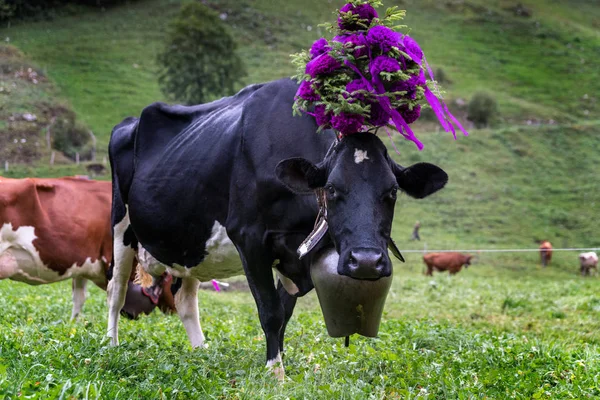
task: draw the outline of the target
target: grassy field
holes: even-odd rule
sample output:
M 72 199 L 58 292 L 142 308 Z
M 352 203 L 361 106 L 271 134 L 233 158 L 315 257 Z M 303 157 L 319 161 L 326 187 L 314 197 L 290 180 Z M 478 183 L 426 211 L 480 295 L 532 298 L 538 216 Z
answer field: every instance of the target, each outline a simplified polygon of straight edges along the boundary
M 342 339 L 328 338 L 314 292 L 300 301 L 287 333 L 285 363 L 287 374 L 286 382 L 280 386 L 264 367 L 264 339 L 249 292 L 223 292 L 205 291 L 200 293 L 201 320 L 209 345 L 208 349 L 194 351 L 190 348 L 182 326 L 176 316 L 165 317 L 157 312 L 139 321 L 121 321 L 121 347 L 111 348 L 104 337 L 106 308 L 104 292 L 92 287 L 82 322 L 70 323 L 70 285 L 66 283 L 36 287 L 10 282 L 0 282 L 2 315 L 0 322 L 0 396 L 7 398 L 137 398 L 304 399 L 329 398 L 341 399 L 482 398 L 496 399 L 511 398 L 597 398 L 600 394 L 600 297 L 598 293 L 598 278 L 586 279 L 555 267 L 542 270 L 531 256 L 520 268 L 484 259 L 454 277 L 436 274 L 433 278 L 422 276 L 420 258 L 411 254 L 407 264 L 395 266 L 395 277 L 378 339 L 352 337 L 350 348 L 344 348 Z
M 121 347 L 111 349 L 106 338 L 106 294 L 93 287 L 80 322 L 68 323 L 71 308 L 70 283 L 34 287 L 12 282 L 0 281 L 0 398 L 141 398 L 343 399 L 600 398 L 600 277 L 580 278 L 576 252 L 556 252 L 551 268 L 541 269 L 538 253 L 479 253 L 473 266 L 454 277 L 443 275 L 424 277 L 420 253 L 405 253 L 407 263 L 395 265 L 395 276 L 378 339 L 353 338 L 350 348 L 328 337 L 314 292 L 300 301 L 287 333 L 286 382 L 280 386 L 264 369 L 264 337 L 249 292 L 201 292 L 201 319 L 210 348 L 191 350 L 179 319 L 155 313 L 138 321 L 121 321 Z M 600 206 L 600 107 L 596 97 L 600 90 L 597 68 L 600 63 L 600 7 L 591 0 L 521 0 L 533 15 L 528 18 L 514 15 L 515 2 L 504 0 L 408 0 L 393 2 L 408 10 L 407 22 L 435 68 L 442 68 L 452 82 L 445 84 L 450 106 L 461 117 L 465 112 L 454 100 L 469 99 L 478 89 L 494 93 L 502 113 L 491 129 L 475 130 L 456 141 L 427 122 L 416 127 L 426 149 L 422 152 L 396 138 L 401 154 L 393 156 L 403 165 L 424 161 L 436 163 L 447 171 L 451 179 L 443 191 L 423 201 L 400 196 L 392 233 L 401 250 L 452 249 L 535 248 L 537 239 L 550 239 L 555 247 L 600 247 L 597 223 Z M 68 102 L 98 138 L 100 161 L 105 154 L 111 128 L 125 116 L 138 114 L 146 104 L 164 99 L 157 86 L 155 60 L 168 19 L 176 13 L 180 0 L 142 0 L 104 11 L 73 9 L 77 14 L 0 29 L 0 35 L 22 50 L 48 79 L 50 97 Z M 288 56 L 324 33 L 316 25 L 331 18 L 330 11 L 342 1 L 206 0 L 224 14 L 241 45 L 239 50 L 250 70 L 246 83 L 266 81 L 293 73 Z M 85 172 L 84 167 L 71 164 L 49 166 L 45 154 L 37 164 L 12 166 L 7 176 L 58 176 Z M 415 221 L 421 220 L 421 242 L 408 241 Z M 28 97 L 22 113 L 46 92 Z M 0 93 L 0 112 L 6 110 L 8 97 Z
M 456 276 L 439 275 L 424 277 L 420 253 L 406 253 L 407 264 L 395 264 L 395 276 L 378 339 L 353 338 L 351 348 L 344 348 L 341 340 L 328 338 L 314 292 L 301 300 L 287 334 L 287 382 L 279 386 L 264 368 L 264 340 L 252 298 L 248 292 L 202 292 L 200 302 L 202 323 L 210 345 L 206 350 L 191 350 L 179 319 L 155 314 L 135 322 L 121 321 L 121 347 L 111 349 L 105 337 L 105 293 L 93 287 L 81 322 L 69 323 L 70 285 L 66 283 L 37 287 L 1 281 L 0 394 L 10 399 L 28 395 L 34 398 L 287 398 L 396 399 L 419 398 L 595 398 L 600 396 L 600 278 L 578 277 L 577 252 L 556 252 L 551 267 L 541 269 L 538 253 L 480 253 L 473 265 Z M 480 248 L 535 247 L 533 238 L 550 238 L 558 246 L 599 246 L 596 225 L 600 191 L 596 180 L 600 138 L 597 124 L 575 124 L 571 126 L 514 128 L 482 132 L 454 143 L 447 134 L 433 133 L 424 136 L 428 159 L 452 170 L 449 187 L 425 201 L 402 197 L 397 204 L 393 233 L 401 249 L 444 248 Z M 414 219 L 421 219 L 421 242 L 408 242 Z M 427 154 L 404 149 L 402 159 L 417 162 Z M 547 157 L 559 148 L 562 157 Z

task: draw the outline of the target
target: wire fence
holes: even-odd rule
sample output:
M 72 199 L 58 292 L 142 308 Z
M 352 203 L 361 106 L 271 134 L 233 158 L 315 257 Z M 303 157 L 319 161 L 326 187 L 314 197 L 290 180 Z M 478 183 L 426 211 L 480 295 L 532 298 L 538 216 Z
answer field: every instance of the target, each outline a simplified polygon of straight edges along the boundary
M 468 249 L 464 250 L 446 249 L 428 249 L 425 245 L 424 249 L 420 250 L 412 249 L 414 250 L 401 250 L 402 253 L 424 253 L 445 252 L 468 253 L 492 253 L 499 252 L 497 253 L 508 252 L 538 252 L 541 250 L 539 248 L 527 249 Z M 588 248 L 552 248 L 551 251 L 599 251 L 600 249 L 599 247 L 592 247 Z

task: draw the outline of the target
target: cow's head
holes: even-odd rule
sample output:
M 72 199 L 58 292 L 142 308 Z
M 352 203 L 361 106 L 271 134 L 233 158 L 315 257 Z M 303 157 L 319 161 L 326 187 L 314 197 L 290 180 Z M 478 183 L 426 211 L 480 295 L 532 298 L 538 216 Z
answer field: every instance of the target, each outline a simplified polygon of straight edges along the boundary
M 150 314 L 157 306 L 163 313 L 168 314 L 176 311 L 173 294 L 171 290 L 172 285 L 172 276 L 168 274 L 163 274 L 158 280 L 154 286 L 146 288 L 130 280 L 127 288 L 125 303 L 121 311 L 122 315 L 130 319 L 137 319 L 141 313 Z
M 395 204 L 398 189 L 415 198 L 423 198 L 444 187 L 448 178 L 446 173 L 437 166 L 426 163 L 420 163 L 404 168 L 397 164 L 390 158 L 384 145 L 378 137 L 371 133 L 357 133 L 343 138 L 335 144 L 322 161 L 316 165 L 303 158 L 293 158 L 284 160 L 279 163 L 276 170 L 277 178 L 291 190 L 297 193 L 311 193 L 320 187 L 325 190 L 328 211 L 327 218 L 330 236 L 340 257 L 338 263 L 338 274 L 362 280 L 375 280 L 391 275 L 391 264 L 387 251 L 387 247 L 390 237 Z
M 466 258 L 464 265 L 465 268 L 468 268 L 471 264 L 472 259 L 473 257 L 472 255 L 468 255 Z

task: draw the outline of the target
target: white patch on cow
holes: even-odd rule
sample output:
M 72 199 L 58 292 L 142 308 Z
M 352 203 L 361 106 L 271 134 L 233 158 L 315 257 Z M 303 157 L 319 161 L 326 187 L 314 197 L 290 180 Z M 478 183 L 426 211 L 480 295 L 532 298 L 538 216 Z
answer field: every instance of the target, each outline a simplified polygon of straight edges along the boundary
M 18 264 L 16 258 L 9 252 L 5 252 L 0 255 L 0 280 L 12 277 L 18 269 Z
M 211 236 L 206 243 L 206 250 L 208 254 L 202 262 L 198 265 L 190 268 L 176 264 L 169 266 L 162 264 L 145 249 L 141 246 L 139 247 L 138 258 L 144 269 L 150 274 L 154 276 L 160 276 L 165 270 L 175 277 L 184 278 L 194 278 L 202 282 L 210 281 L 212 279 L 222 279 L 243 274 L 243 269 L 239 255 L 235 247 L 228 236 L 225 229 L 219 222 L 215 222 L 211 232 Z
M 296 284 L 289 278 L 283 275 L 280 271 L 276 270 L 276 273 L 278 278 L 281 282 L 286 291 L 291 295 L 296 295 L 299 291 L 299 290 Z
M 273 373 L 280 382 L 283 382 L 285 378 L 285 373 L 281 356 L 282 355 L 278 352 L 275 358 L 272 359 L 267 361 L 266 367 Z
M 201 328 L 199 318 L 197 293 L 200 282 L 196 279 L 192 278 L 183 278 L 182 286 L 176 294 L 174 299 L 177 312 L 183 324 L 191 344 L 192 348 L 205 347 L 204 341 L 205 337 Z
M 584 253 L 580 253 L 579 257 L 582 263 L 582 265 L 587 266 L 592 266 L 597 264 L 598 262 L 598 257 L 596 253 L 594 252 L 588 252 Z
M 109 308 L 107 330 L 107 336 L 111 338 L 111 345 L 115 346 L 119 344 L 118 337 L 118 324 L 119 314 L 124 304 L 128 282 L 132 269 L 135 252 L 131 246 L 124 245 L 124 236 L 126 231 L 130 224 L 127 207 L 124 219 L 114 226 L 114 239 L 113 246 L 114 262 L 113 275 L 108 285 L 107 292 L 107 300 Z
M 370 158 L 367 155 L 367 150 L 355 149 L 354 158 L 355 163 L 358 164 L 362 163 L 365 159 L 366 160 Z
M 80 277 L 96 281 L 103 281 L 98 277 L 104 277 L 105 271 L 105 264 L 100 260 L 92 261 L 89 256 L 81 266 L 74 262 L 62 275 L 46 266 L 41 259 L 38 251 L 33 243 L 37 237 L 32 226 L 22 226 L 13 231 L 12 223 L 5 223 L 0 230 L 0 279 L 9 279 L 33 285 L 52 283 L 72 278 Z

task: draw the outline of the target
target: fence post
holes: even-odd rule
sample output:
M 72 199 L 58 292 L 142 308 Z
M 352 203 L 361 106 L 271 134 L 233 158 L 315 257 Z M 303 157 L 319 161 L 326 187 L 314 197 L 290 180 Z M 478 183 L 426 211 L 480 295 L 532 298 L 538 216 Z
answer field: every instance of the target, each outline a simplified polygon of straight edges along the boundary
M 76 164 L 78 165 L 80 162 L 80 157 L 78 152 L 76 152 Z
M 51 128 L 54 123 L 56 119 L 56 117 L 53 117 L 50 122 L 50 123 L 47 128 L 46 133 L 46 146 L 49 150 L 51 147 Z
M 92 144 L 91 157 L 91 161 L 95 161 L 96 159 L 96 138 L 92 131 L 90 129 L 89 133 L 92 139 Z
M 51 154 L 50 161 L 50 165 L 52 166 L 54 165 L 55 157 L 55 151 L 52 151 Z
M 9 170 L 9 162 L 7 161 L 5 161 L 4 168 L 5 172 L 8 172 Z

